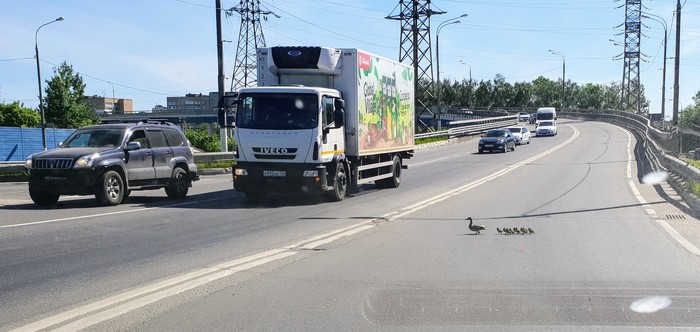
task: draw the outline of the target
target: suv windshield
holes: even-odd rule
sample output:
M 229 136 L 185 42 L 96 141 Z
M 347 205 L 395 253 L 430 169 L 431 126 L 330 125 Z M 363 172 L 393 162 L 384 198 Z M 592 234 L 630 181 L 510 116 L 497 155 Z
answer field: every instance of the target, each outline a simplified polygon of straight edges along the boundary
M 63 144 L 62 147 L 66 148 L 89 147 L 115 147 L 121 145 L 124 129 L 80 129 L 69 136 Z
M 237 122 L 237 127 L 241 128 L 260 129 L 311 129 L 317 127 L 319 114 L 317 95 L 313 94 L 259 93 L 254 94 L 240 94 L 238 102 Z

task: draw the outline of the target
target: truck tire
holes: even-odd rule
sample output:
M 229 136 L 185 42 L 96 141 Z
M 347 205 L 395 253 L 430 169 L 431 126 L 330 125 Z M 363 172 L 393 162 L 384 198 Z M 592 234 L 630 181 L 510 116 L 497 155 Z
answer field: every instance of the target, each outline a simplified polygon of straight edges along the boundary
M 123 180 L 121 176 L 117 171 L 110 170 L 102 174 L 97 184 L 95 195 L 98 202 L 102 205 L 112 206 L 120 204 L 123 198 L 125 189 Z
M 328 198 L 332 201 L 342 201 L 345 197 L 348 187 L 346 170 L 345 166 L 342 162 L 338 162 L 336 169 L 335 175 L 334 186 L 332 190 L 326 193 Z
M 401 178 L 402 164 L 400 156 L 393 156 L 392 173 L 393 173 L 392 177 L 376 181 L 375 185 L 379 188 L 398 188 L 401 182 Z
M 34 203 L 40 206 L 48 206 L 52 205 L 58 201 L 59 195 L 51 193 L 47 191 L 40 190 L 29 188 L 29 193 L 31 198 Z
M 165 188 L 166 193 L 169 198 L 177 199 L 181 199 L 186 197 L 190 184 L 189 177 L 187 173 L 183 168 L 179 167 L 175 167 L 171 176 L 169 183 Z
M 246 192 L 244 193 L 248 201 L 252 203 L 259 203 L 265 198 L 266 194 L 264 193 L 248 192 Z

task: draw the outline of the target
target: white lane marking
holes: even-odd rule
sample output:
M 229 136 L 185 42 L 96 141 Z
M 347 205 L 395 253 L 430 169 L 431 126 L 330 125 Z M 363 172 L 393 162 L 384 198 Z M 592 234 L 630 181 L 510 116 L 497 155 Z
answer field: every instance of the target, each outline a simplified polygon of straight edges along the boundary
M 172 288 L 187 281 L 197 280 L 204 277 L 221 270 L 227 270 L 250 263 L 262 260 L 266 262 L 269 257 L 276 257 L 283 253 L 296 253 L 283 249 L 275 249 L 226 262 L 210 267 L 198 270 L 148 285 L 86 305 L 49 317 L 19 328 L 12 331 L 34 331 L 41 330 L 66 321 L 130 300 L 153 292 Z
M 700 256 L 700 250 L 694 245 L 679 233 L 668 223 L 662 220 L 655 220 L 672 238 L 692 254 Z M 646 213 L 654 218 L 656 217 L 656 211 L 652 209 L 645 199 L 644 199 L 633 181 L 629 181 L 629 185 L 635 197 L 645 209 Z M 621 128 L 628 135 L 627 152 L 628 157 L 627 164 L 627 178 L 631 179 L 631 163 L 632 159 L 631 148 L 631 144 L 632 138 L 628 131 Z
M 8 228 L 12 228 L 36 225 L 54 223 L 58 222 L 75 220 L 92 218 L 124 214 L 139 212 L 160 208 L 167 207 L 174 207 L 188 205 L 213 201 L 225 199 L 224 197 L 210 199 L 194 201 L 190 201 L 182 203 L 164 205 L 130 210 L 110 212 L 97 214 L 60 218 L 48 220 L 24 223 L 16 224 L 4 225 L 0 226 L 0 229 Z
M 575 127 L 568 125 L 570 127 L 574 130 L 574 134 L 570 138 L 556 146 L 539 154 L 507 167 L 478 180 L 452 190 L 424 200 L 403 208 L 400 210 L 411 213 L 432 204 L 437 200 L 442 200 L 452 195 L 461 193 L 474 188 L 480 185 L 502 176 L 514 170 L 554 152 L 559 149 L 567 145 L 577 138 L 581 134 Z M 406 215 L 402 213 L 400 216 Z
M 687 250 L 692 254 L 700 256 L 700 249 L 699 249 L 680 234 L 669 224 L 662 220 L 656 220 L 657 223 L 662 226 L 665 231 L 680 244 Z
M 299 253 L 294 249 L 313 249 L 319 246 L 339 239 L 343 237 L 358 233 L 376 226 L 372 224 L 375 219 L 369 219 L 342 229 L 336 230 L 301 241 L 294 245 L 278 249 L 269 250 L 265 252 L 237 259 L 175 277 L 150 285 L 145 286 L 49 317 L 19 328 L 12 331 L 37 331 L 70 321 L 82 316 L 80 319 L 58 328 L 56 331 L 72 331 L 83 329 L 163 299 L 183 292 L 227 276 L 236 272 L 242 271 Z M 508 167 L 493 174 L 483 180 L 461 187 L 446 194 L 437 196 L 430 200 L 425 201 L 423 206 L 412 205 L 411 209 L 399 213 L 393 212 L 386 214 L 387 219 L 393 220 L 430 206 L 511 171 L 527 163 L 540 158 L 559 149 L 574 140 L 579 134 L 577 129 L 569 125 L 574 131 L 574 135 L 563 143 L 539 155 Z
M 314 249 L 322 245 L 333 242 L 341 238 L 355 234 L 375 227 L 374 225 L 364 225 L 330 237 L 313 242 L 307 244 L 299 248 L 302 249 Z
M 443 157 L 445 158 L 440 158 L 428 161 L 412 164 L 408 164 L 409 167 L 415 167 L 421 165 L 429 164 L 444 160 L 452 158 L 450 157 Z

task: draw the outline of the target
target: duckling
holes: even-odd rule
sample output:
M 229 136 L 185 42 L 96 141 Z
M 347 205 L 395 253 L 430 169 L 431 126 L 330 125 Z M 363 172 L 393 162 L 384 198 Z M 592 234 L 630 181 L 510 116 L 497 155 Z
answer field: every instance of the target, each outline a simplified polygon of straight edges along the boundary
M 517 234 L 520 234 L 520 232 L 518 228 L 516 226 L 514 229 L 513 227 L 513 232 Z
M 469 220 L 469 230 L 473 231 L 476 234 L 480 234 L 481 229 L 482 230 L 484 230 L 487 228 L 483 225 L 476 224 L 472 224 L 472 219 L 473 218 L 469 217 L 465 219 L 468 220 Z
M 526 229 L 528 230 L 529 234 L 535 234 L 535 232 L 530 228 Z
M 506 228 L 504 228 L 503 231 L 505 235 L 510 235 L 511 231 L 510 233 L 510 229 Z
M 526 235 L 528 233 L 526 229 L 527 228 L 521 227 L 520 230 L 523 235 Z
M 496 228 L 497 231 L 500 236 L 503 232 L 500 228 Z

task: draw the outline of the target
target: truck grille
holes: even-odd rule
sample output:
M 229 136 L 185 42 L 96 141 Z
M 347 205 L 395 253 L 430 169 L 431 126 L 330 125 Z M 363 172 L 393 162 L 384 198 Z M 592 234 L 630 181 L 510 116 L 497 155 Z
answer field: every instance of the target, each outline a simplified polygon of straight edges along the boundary
M 53 158 L 51 159 L 39 159 L 35 160 L 33 168 L 38 169 L 70 169 L 73 165 L 74 160 L 71 158 Z
M 267 148 L 256 147 L 252 148 L 253 152 L 256 159 L 273 160 L 288 160 L 295 159 L 297 151 L 297 148 Z

